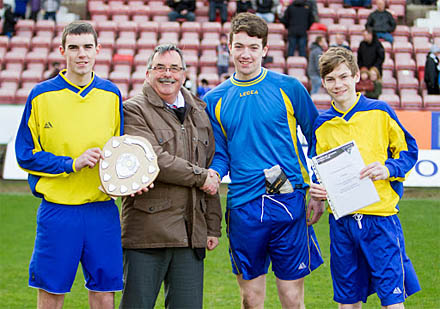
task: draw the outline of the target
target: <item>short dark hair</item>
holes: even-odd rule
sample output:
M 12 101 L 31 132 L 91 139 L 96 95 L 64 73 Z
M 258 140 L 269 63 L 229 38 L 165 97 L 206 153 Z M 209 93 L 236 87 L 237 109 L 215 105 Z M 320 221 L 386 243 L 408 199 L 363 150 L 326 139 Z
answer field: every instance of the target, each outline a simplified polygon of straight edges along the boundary
M 97 34 L 94 28 L 90 23 L 81 21 L 74 21 L 66 26 L 64 29 L 62 36 L 62 47 L 65 48 L 66 38 L 69 35 L 71 35 L 92 34 L 94 38 L 95 44 L 96 47 L 98 45 L 97 40 Z
M 235 16 L 231 21 L 231 29 L 229 41 L 231 45 L 233 41 L 233 34 L 236 34 L 240 32 L 246 32 L 249 36 L 258 38 L 262 39 L 262 44 L 264 48 L 267 44 L 268 28 L 266 21 L 260 17 L 252 13 L 244 12 L 245 13 L 240 13 Z
M 325 76 L 332 72 L 339 64 L 345 63 L 350 70 L 353 77 L 358 71 L 359 73 L 359 68 L 353 52 L 343 47 L 330 47 L 319 59 L 319 64 L 320 74 L 321 78 L 325 78 Z
M 147 60 L 147 70 L 153 69 L 152 68 L 152 63 L 155 55 L 157 54 L 161 55 L 167 52 L 174 51 L 176 51 L 179 55 L 181 59 L 183 69 L 186 70 L 186 65 L 184 60 L 182 51 L 174 44 L 172 43 L 166 43 L 168 44 L 163 44 L 156 46 L 154 50 Z

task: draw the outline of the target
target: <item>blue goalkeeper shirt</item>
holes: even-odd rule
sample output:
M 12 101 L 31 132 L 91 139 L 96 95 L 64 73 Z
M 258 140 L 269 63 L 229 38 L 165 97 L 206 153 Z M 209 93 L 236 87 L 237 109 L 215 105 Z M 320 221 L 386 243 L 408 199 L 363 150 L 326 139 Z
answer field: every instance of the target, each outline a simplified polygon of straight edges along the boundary
M 260 74 L 253 79 L 245 81 L 235 79 L 235 74 L 229 79 L 205 95 L 204 99 L 207 104 L 207 112 L 212 123 L 216 144 L 216 149 L 211 168 L 218 172 L 222 177 L 230 173 L 231 182 L 229 188 L 227 203 L 228 208 L 236 208 L 260 196 L 265 193 L 265 181 L 264 170 L 278 164 L 282 168 L 293 187 L 297 189 L 308 188 L 309 178 L 306 160 L 302 150 L 302 146 L 297 136 L 299 126 L 309 144 L 312 140 L 313 123 L 319 114 L 304 86 L 295 78 L 262 68 Z

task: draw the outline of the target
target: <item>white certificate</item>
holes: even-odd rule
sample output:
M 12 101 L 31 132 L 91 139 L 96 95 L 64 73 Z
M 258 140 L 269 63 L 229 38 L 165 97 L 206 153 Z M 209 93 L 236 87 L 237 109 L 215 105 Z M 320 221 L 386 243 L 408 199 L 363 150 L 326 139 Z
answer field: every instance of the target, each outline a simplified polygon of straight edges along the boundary
M 327 197 L 329 205 L 336 219 L 355 212 L 364 207 L 379 201 L 380 199 L 373 183 L 370 178 L 360 179 L 360 171 L 365 165 L 355 142 L 352 141 L 312 158 L 312 167 L 318 179 L 325 188 L 327 192 Z

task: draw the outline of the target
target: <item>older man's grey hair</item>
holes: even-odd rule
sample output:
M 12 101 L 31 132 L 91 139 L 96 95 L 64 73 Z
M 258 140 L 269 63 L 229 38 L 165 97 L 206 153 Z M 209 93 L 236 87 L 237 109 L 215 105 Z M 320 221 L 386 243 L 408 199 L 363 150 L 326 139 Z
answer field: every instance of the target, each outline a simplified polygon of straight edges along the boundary
M 186 70 L 186 64 L 184 60 L 182 51 L 174 44 L 170 43 L 166 44 L 162 44 L 157 46 L 149 57 L 147 63 L 147 68 L 148 70 L 152 69 L 152 65 L 153 59 L 156 54 L 163 55 L 164 53 L 172 51 L 176 51 L 179 55 L 181 59 L 183 69 Z

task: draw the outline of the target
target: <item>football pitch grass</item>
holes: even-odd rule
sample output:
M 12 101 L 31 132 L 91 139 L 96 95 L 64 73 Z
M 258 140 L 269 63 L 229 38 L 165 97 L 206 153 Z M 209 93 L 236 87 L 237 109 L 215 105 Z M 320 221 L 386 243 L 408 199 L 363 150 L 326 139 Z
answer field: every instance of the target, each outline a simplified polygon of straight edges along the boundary
M 32 253 L 36 224 L 36 214 L 40 200 L 27 193 L 0 193 L 0 308 L 36 308 L 36 290 L 28 287 L 28 264 Z M 404 198 L 400 204 L 401 211 L 399 215 L 404 230 L 407 252 L 414 265 L 422 287 L 422 291 L 408 298 L 405 304 L 407 308 L 440 308 L 440 205 L 439 194 L 430 194 L 429 199 L 424 199 L 422 194 L 416 194 L 418 198 Z M 240 297 L 235 277 L 231 272 L 228 251 L 228 241 L 225 235 L 225 225 L 223 221 L 223 235 L 220 240 L 220 245 L 213 251 L 208 253 L 205 262 L 204 308 L 240 308 Z M 329 266 L 330 258 L 329 253 L 328 214 L 326 213 L 316 225 L 315 229 L 325 263 L 305 279 L 305 303 L 307 308 L 338 308 L 332 299 L 332 285 Z M 88 308 L 87 291 L 84 287 L 84 280 L 80 266 L 71 293 L 66 295 L 64 308 Z M 278 298 L 273 274 L 268 272 L 265 308 L 281 308 Z M 371 295 L 363 308 L 380 308 L 380 303 L 376 295 Z M 163 308 L 163 288 L 156 303 L 156 308 Z M 121 293 L 116 293 L 116 308 L 119 303 Z M 225 200 L 223 196 L 222 201 L 223 208 Z

